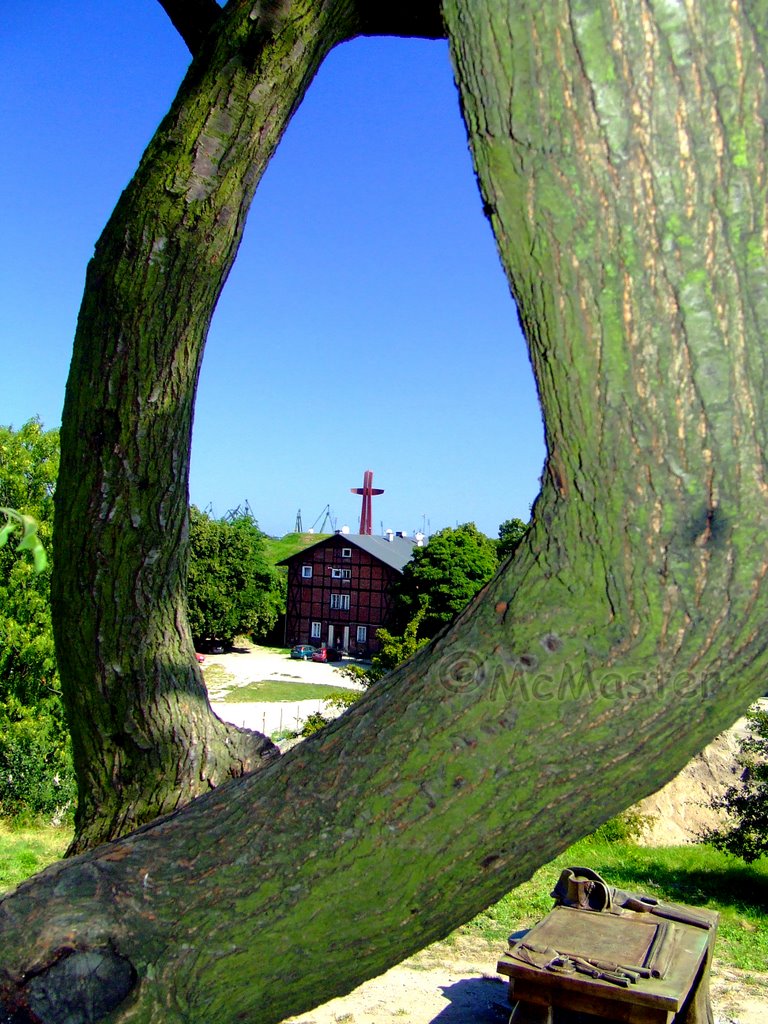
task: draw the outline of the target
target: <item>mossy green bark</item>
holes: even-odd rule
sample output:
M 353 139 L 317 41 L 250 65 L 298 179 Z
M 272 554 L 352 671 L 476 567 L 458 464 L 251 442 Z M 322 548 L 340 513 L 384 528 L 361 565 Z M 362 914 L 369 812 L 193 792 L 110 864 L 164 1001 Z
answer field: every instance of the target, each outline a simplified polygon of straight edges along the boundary
M 641 6 L 631 2 L 446 0 L 444 10 L 479 180 L 530 345 L 546 420 L 547 468 L 531 529 L 513 558 L 451 628 L 370 691 L 344 716 L 259 773 L 229 783 L 138 833 L 53 869 L 2 903 L 0 911 L 0 998 L 24 1002 L 31 972 L 39 978 L 68 950 L 106 950 L 136 971 L 133 988 L 108 1019 L 128 1022 L 275 1022 L 353 987 L 466 920 L 576 838 L 661 784 L 764 689 L 767 627 L 765 345 L 768 322 L 765 251 L 766 3 Z M 83 583 L 137 567 L 115 549 L 117 565 L 92 561 Z M 497 437 L 484 440 L 504 451 L 504 409 Z M 161 530 L 148 550 L 167 555 Z M 216 106 L 200 122 L 222 124 Z
M 73 741 L 79 796 L 73 853 L 113 838 L 179 806 L 227 778 L 252 770 L 278 754 L 266 738 L 225 725 L 213 715 L 195 658 L 185 610 L 189 452 L 195 390 L 211 315 L 236 252 L 253 191 L 292 113 L 328 48 L 353 31 L 353 6 L 343 0 L 308 0 L 290 4 L 231 3 L 217 31 L 209 36 L 102 235 L 88 269 L 62 422 L 62 458 L 56 500 L 56 569 L 52 593 L 58 658 Z

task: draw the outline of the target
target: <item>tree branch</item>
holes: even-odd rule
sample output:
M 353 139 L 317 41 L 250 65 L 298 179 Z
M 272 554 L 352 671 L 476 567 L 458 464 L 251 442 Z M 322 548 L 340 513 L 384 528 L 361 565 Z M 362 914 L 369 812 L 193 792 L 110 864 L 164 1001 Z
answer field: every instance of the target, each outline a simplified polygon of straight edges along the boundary
M 221 15 L 222 9 L 215 0 L 158 0 L 173 24 L 184 40 L 193 56 L 197 54 L 205 37 Z
M 364 0 L 358 0 L 358 15 L 361 27 L 360 34 L 368 36 L 377 35 L 391 35 L 403 37 L 416 37 L 436 39 L 447 37 L 442 15 L 442 6 L 440 0 Z

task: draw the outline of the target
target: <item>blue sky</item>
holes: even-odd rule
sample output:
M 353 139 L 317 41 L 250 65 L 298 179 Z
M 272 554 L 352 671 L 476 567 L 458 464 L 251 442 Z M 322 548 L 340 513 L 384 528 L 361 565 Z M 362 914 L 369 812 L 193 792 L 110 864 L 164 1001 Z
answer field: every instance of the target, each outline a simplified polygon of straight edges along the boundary
M 329 504 L 337 526 L 358 527 L 361 500 L 349 493 L 369 467 L 385 493 L 373 502 L 374 529 L 439 529 L 471 520 L 493 537 L 504 518 L 526 517 L 538 489 L 544 454 L 540 413 L 525 345 L 477 191 L 445 42 L 358 39 L 334 51 L 323 66 L 262 181 L 251 210 L 243 244 L 213 319 L 197 398 L 189 500 L 220 515 L 247 500 L 264 531 L 278 535 L 292 530 L 299 508 L 307 529 Z M 156 0 L 119 3 L 114 0 L 25 0 L 0 12 L 0 102 L 5 133 L 0 184 L 0 423 L 17 427 L 37 413 L 47 427 L 58 426 L 86 263 L 112 208 L 177 88 L 190 57 Z

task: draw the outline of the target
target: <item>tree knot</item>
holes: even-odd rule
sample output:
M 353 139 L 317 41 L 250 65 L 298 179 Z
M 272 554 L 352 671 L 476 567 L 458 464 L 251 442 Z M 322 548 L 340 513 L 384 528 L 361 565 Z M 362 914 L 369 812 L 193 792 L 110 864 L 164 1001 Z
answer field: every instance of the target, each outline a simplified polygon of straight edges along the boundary
M 36 972 L 25 985 L 21 1002 L 8 1019 L 15 1024 L 96 1024 L 122 1003 L 136 984 L 137 974 L 131 962 L 110 948 L 67 951 L 48 966 Z

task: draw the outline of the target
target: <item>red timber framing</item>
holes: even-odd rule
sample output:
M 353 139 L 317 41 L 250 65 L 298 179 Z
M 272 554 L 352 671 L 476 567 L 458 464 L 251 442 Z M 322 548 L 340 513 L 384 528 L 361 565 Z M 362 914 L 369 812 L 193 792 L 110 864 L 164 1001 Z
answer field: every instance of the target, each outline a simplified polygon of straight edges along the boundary
M 401 535 L 382 537 L 339 532 L 282 561 L 288 568 L 285 642 L 287 646 L 305 643 L 316 646 L 327 645 L 359 658 L 368 658 L 378 652 L 377 629 L 388 625 L 391 615 L 391 586 L 412 554 L 416 542 Z

